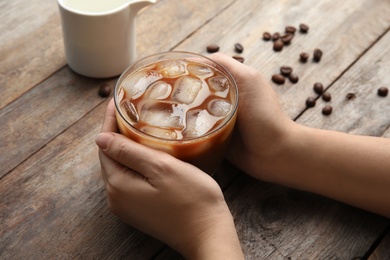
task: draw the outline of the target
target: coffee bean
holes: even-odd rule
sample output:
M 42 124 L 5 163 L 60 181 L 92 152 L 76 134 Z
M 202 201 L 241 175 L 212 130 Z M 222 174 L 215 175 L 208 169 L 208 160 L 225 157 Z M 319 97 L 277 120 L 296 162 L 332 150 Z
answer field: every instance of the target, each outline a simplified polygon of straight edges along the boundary
M 377 92 L 378 95 L 382 97 L 386 97 L 388 94 L 388 88 L 384 87 L 380 87 Z
M 211 44 L 207 46 L 207 52 L 212 53 L 218 52 L 220 47 L 216 44 Z
M 354 100 L 356 98 L 356 94 L 354 93 L 349 93 L 346 95 L 346 99 L 349 100 Z
M 289 75 L 289 80 L 293 83 L 295 84 L 296 83 L 299 81 L 299 78 L 296 74 L 292 73 Z
M 291 74 L 293 70 L 292 67 L 288 66 L 282 66 L 281 68 L 280 66 L 280 71 L 282 75 L 287 76 Z
M 327 92 L 323 92 L 322 95 L 322 99 L 327 102 L 329 102 L 331 99 L 331 95 Z
M 332 106 L 326 105 L 328 106 L 325 106 L 322 110 L 322 114 L 325 115 L 329 115 L 331 114 L 333 109 Z
M 238 61 L 242 63 L 244 62 L 244 58 L 243 57 L 238 55 L 235 55 L 231 57 Z
M 280 34 L 277 32 L 272 35 L 272 40 L 274 41 L 276 41 L 280 38 Z
M 110 85 L 106 84 L 104 84 L 100 86 L 98 92 L 99 96 L 103 97 L 107 97 L 109 96 L 111 92 L 111 88 Z
M 321 52 L 323 51 L 319 49 L 315 49 L 313 55 L 313 59 L 317 62 L 319 62 L 321 60 L 323 52 Z
M 294 34 L 296 32 L 296 28 L 292 26 L 288 26 L 285 28 L 285 32 L 288 33 Z
M 288 34 L 282 36 L 281 38 L 282 42 L 286 45 L 290 44 L 291 40 L 293 39 L 294 35 L 290 33 L 286 33 Z
M 263 38 L 266 42 L 267 41 L 271 40 L 272 37 L 270 33 L 268 32 L 264 32 L 263 34 Z
M 316 103 L 316 99 L 313 97 L 309 97 L 308 99 L 307 97 L 306 104 L 306 105 L 308 108 L 313 107 L 314 107 Z
M 318 82 L 316 82 L 313 87 L 314 92 L 320 95 L 323 93 L 324 88 L 322 83 Z
M 242 45 L 239 43 L 237 43 L 233 46 L 235 47 L 235 51 L 238 53 L 242 53 L 244 49 Z
M 272 81 L 275 83 L 280 85 L 285 83 L 285 79 L 282 75 L 278 74 L 274 74 L 272 77 Z
M 305 33 L 307 33 L 309 29 L 308 25 L 302 23 L 299 27 L 300 27 L 300 32 Z
M 305 61 L 306 63 L 309 57 L 309 54 L 305 52 L 301 52 L 303 53 L 300 53 L 300 61 L 305 63 Z
M 280 40 L 276 40 L 274 43 L 273 47 L 274 51 L 281 51 L 283 49 L 284 45 L 284 43 L 279 39 Z

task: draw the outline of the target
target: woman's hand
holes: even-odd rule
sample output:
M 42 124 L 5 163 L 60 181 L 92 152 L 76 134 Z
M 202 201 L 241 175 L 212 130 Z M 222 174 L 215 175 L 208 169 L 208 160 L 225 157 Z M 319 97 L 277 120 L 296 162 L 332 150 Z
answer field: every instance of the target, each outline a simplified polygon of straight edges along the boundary
M 235 132 L 232 145 L 228 154 L 228 159 L 235 165 L 256 178 L 323 195 L 385 216 L 390 218 L 390 139 L 374 137 L 354 135 L 333 131 L 311 128 L 296 123 L 286 117 L 280 107 L 277 96 L 270 86 L 257 71 L 221 54 L 217 54 L 210 57 L 224 66 L 232 73 L 237 83 L 239 91 L 239 107 Z
M 275 176 L 268 169 L 273 160 L 287 144 L 292 133 L 297 124 L 287 117 L 282 110 L 277 95 L 266 80 L 262 76 L 258 71 L 235 60 L 221 53 L 210 54 L 211 59 L 223 65 L 233 76 L 238 86 L 239 96 L 239 105 L 236 125 L 232 143 L 227 155 L 227 159 L 234 165 L 253 177 L 272 182 Z
M 106 186 L 109 209 L 125 222 L 150 235 L 166 243 L 189 259 L 241 259 L 242 255 L 233 220 L 225 201 L 221 190 L 217 183 L 208 175 L 192 165 L 181 161 L 165 153 L 149 148 L 137 143 L 118 133 L 115 117 L 115 110 L 112 100 L 108 107 L 103 125 L 102 132 L 98 136 L 96 142 L 100 149 L 99 154 L 103 176 Z

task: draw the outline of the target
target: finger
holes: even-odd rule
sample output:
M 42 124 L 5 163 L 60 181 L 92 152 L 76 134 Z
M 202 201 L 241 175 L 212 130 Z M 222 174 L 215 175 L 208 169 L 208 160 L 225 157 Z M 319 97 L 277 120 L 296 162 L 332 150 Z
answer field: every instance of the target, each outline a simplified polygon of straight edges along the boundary
M 240 78 L 241 71 L 245 71 L 249 68 L 248 66 L 225 54 L 217 52 L 219 53 L 210 54 L 209 58 L 215 61 L 220 64 L 228 70 L 232 75 L 235 79 L 236 77 Z
M 169 171 L 172 160 L 176 160 L 175 164 L 184 162 L 182 162 L 165 153 L 145 146 L 135 142 L 132 140 L 122 135 L 114 133 L 100 133 L 97 138 L 96 141 L 102 152 L 109 157 L 143 175 L 147 178 L 154 178 L 159 175 L 159 173 L 163 171 L 168 173 Z
M 118 128 L 116 118 L 116 113 L 115 108 L 114 99 L 111 99 L 107 107 L 106 112 L 104 118 L 102 127 L 101 132 L 118 132 Z
M 143 190 L 153 188 L 152 186 L 144 176 L 133 170 L 123 165 L 112 159 L 106 155 L 101 151 L 99 151 L 99 157 L 101 164 L 101 170 L 103 179 L 106 184 L 107 189 L 110 189 L 110 187 L 115 187 L 121 189 L 130 187 L 132 192 L 140 192 Z

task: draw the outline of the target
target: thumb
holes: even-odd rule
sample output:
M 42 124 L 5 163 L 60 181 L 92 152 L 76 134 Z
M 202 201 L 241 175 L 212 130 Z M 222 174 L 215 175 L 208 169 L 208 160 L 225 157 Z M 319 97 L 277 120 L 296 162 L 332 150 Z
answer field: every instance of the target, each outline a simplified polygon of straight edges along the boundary
M 134 141 L 118 133 L 106 132 L 101 132 L 96 139 L 96 143 L 104 154 L 110 158 L 127 167 L 143 175 L 148 179 L 154 179 L 160 176 L 162 165 L 168 165 L 172 157 L 165 153 L 145 146 Z

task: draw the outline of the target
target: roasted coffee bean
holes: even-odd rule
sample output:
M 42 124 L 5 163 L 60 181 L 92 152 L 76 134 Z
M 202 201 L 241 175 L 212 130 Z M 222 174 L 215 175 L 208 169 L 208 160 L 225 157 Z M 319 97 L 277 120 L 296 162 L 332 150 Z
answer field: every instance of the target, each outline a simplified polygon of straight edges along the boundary
M 235 55 L 231 57 L 238 61 L 242 63 L 244 63 L 244 58 L 243 57 L 238 55 Z
M 296 32 L 296 28 L 292 26 L 288 26 L 285 28 L 285 32 L 288 33 L 294 34 Z
M 292 73 L 289 75 L 289 80 L 293 83 L 295 84 L 296 83 L 299 81 L 299 78 L 296 74 Z
M 309 97 L 308 99 L 307 97 L 306 104 L 306 105 L 308 108 L 313 107 L 314 107 L 316 103 L 316 99 L 313 97 Z
M 322 114 L 325 115 L 329 115 L 331 114 L 333 109 L 332 106 L 326 105 L 328 106 L 325 106 L 322 110 Z
M 277 32 L 272 35 L 272 40 L 274 41 L 276 41 L 280 38 L 280 34 Z
M 207 46 L 207 52 L 212 53 L 218 52 L 220 47 L 216 44 L 211 44 Z
M 321 52 L 323 51 L 319 49 L 315 49 L 313 55 L 313 57 L 314 61 L 319 62 L 321 60 L 323 52 Z
M 281 68 L 280 66 L 280 71 L 282 75 L 287 76 L 291 74 L 293 70 L 292 67 L 288 66 L 282 66 Z
M 377 92 L 378 95 L 382 97 L 386 97 L 388 94 L 388 88 L 384 87 L 380 87 Z
M 281 37 L 282 42 L 286 45 L 290 44 L 292 39 L 293 39 L 294 35 L 290 33 L 288 33 L 284 35 Z
M 349 100 L 354 100 L 356 98 L 356 94 L 354 93 L 349 93 L 346 95 L 346 99 Z
M 244 49 L 242 45 L 239 43 L 237 43 L 233 46 L 235 47 L 235 51 L 238 53 L 242 53 Z
M 300 27 L 300 32 L 305 33 L 307 33 L 309 29 L 308 25 L 302 23 L 299 27 Z
M 264 32 L 263 34 L 263 38 L 266 42 L 267 41 L 271 40 L 272 37 L 270 33 L 268 32 Z
M 331 99 L 331 95 L 327 92 L 323 92 L 321 96 L 322 96 L 322 98 L 324 101 L 329 102 Z
M 273 48 L 274 51 L 281 51 L 283 49 L 284 45 L 284 44 L 280 39 L 278 41 L 277 39 L 274 43 Z
M 282 75 L 278 74 L 274 74 L 272 77 L 272 81 L 275 83 L 280 85 L 285 83 L 285 79 Z
M 111 88 L 110 85 L 106 84 L 104 84 L 100 86 L 98 92 L 99 96 L 103 97 L 107 97 L 109 96 L 111 92 Z
M 316 82 L 313 87 L 314 92 L 320 95 L 323 93 L 324 88 L 322 83 L 318 82 Z
M 306 63 L 309 57 L 309 54 L 305 52 L 302 52 L 300 55 L 300 61 L 305 63 L 305 61 Z

